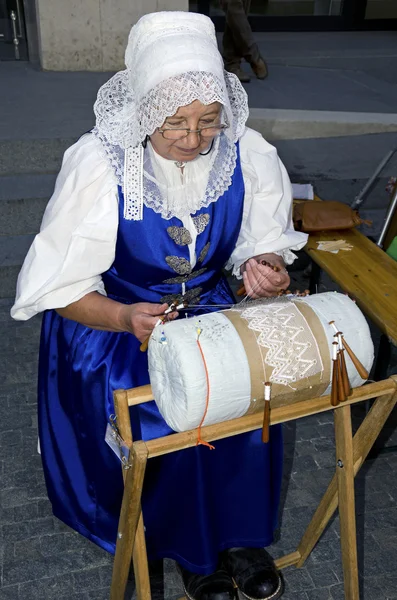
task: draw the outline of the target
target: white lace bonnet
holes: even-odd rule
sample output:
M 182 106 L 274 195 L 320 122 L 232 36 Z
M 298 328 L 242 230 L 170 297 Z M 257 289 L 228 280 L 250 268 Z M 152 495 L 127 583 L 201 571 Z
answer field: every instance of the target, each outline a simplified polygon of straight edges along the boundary
M 209 17 L 196 13 L 167 11 L 144 15 L 131 30 L 125 55 L 126 70 L 118 72 L 100 88 L 94 107 L 96 123 L 93 133 L 100 139 L 124 194 L 124 218 L 138 220 L 142 219 L 145 185 L 143 140 L 150 135 L 181 107 L 189 104 L 196 99 L 207 105 L 217 101 L 223 105 L 223 114 L 229 126 L 219 138 L 213 152 L 212 169 L 202 205 L 207 205 L 215 200 L 229 187 L 236 162 L 235 143 L 243 133 L 248 114 L 247 95 L 237 77 L 224 70 L 222 57 L 218 51 L 214 27 Z M 172 216 L 160 210 L 165 218 Z

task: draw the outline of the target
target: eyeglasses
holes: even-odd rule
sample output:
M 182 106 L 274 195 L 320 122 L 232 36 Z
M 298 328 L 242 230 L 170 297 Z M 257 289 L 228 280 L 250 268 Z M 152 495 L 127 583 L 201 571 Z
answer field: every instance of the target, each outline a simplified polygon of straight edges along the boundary
M 158 132 L 162 134 L 163 138 L 170 140 L 174 140 L 181 139 L 187 137 L 191 133 L 195 133 L 199 135 L 204 138 L 209 137 L 207 138 L 213 137 L 219 133 L 223 130 L 228 128 L 229 126 L 225 124 L 219 124 L 215 125 L 210 125 L 196 130 L 192 130 L 188 128 L 168 128 L 158 129 Z

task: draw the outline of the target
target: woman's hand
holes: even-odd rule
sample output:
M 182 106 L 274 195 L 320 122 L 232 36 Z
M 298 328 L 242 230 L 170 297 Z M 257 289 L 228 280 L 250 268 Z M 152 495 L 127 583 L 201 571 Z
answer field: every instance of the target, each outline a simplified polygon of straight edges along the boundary
M 160 318 L 164 317 L 164 311 L 168 308 L 168 304 L 156 304 L 143 302 L 129 305 L 122 305 L 119 316 L 121 326 L 123 330 L 132 333 L 141 343 L 149 337 Z M 178 316 L 178 312 L 174 311 L 166 315 L 167 322 L 173 320 Z
M 283 260 L 280 256 L 273 254 L 267 254 L 252 258 L 242 264 L 241 271 L 243 275 L 244 286 L 247 294 L 252 298 L 256 299 L 262 297 L 268 297 L 277 296 L 279 292 L 288 288 L 290 284 L 290 279 L 285 267 Z M 262 265 L 260 260 L 264 260 L 272 265 L 279 267 L 279 271 L 274 271 L 271 266 Z

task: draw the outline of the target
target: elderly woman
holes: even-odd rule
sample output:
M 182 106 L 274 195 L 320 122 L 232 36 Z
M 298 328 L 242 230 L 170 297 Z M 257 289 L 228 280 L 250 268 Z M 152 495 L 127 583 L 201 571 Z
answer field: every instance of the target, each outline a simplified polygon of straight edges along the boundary
M 100 89 L 95 106 L 96 127 L 66 151 L 54 192 L 20 274 L 12 317 L 24 320 L 44 310 L 39 363 L 39 435 L 48 494 L 55 516 L 109 552 L 114 552 L 123 485 L 119 461 L 105 442 L 106 427 L 113 408 L 112 391 L 149 383 L 147 355 L 139 351 L 140 342 L 148 336 L 172 298 L 179 297 L 197 305 L 232 303 L 232 295 L 221 271 L 227 264 L 239 278 L 241 271 L 246 290 L 253 297 L 271 296 L 290 284 L 284 263 L 294 260 L 290 249 L 303 247 L 306 237 L 293 231 L 291 220 L 291 185 L 274 149 L 257 133 L 245 127 L 248 112 L 246 95 L 237 77 L 224 71 L 211 21 L 200 14 L 167 12 L 145 15 L 131 31 L 126 54 L 126 70 L 117 74 Z M 178 562 L 187 595 L 194 600 L 226 600 L 233 596 L 233 577 L 247 598 L 279 598 L 283 591 L 281 579 L 264 547 L 272 542 L 277 520 L 282 461 L 281 428 L 274 426 L 269 444 L 263 445 L 258 431 L 219 441 L 214 452 L 200 446 L 149 461 L 142 501 L 149 558 L 172 558 Z M 172 433 L 153 402 L 130 409 L 134 439 L 146 440 Z M 283 268 L 278 273 L 257 261 L 261 256 Z

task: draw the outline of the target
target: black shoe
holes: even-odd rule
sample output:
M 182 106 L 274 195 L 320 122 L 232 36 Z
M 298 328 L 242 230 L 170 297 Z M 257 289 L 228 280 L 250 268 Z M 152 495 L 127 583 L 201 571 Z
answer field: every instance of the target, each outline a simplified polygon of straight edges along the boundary
M 273 560 L 266 550 L 254 548 L 234 548 L 222 552 L 222 563 L 228 573 L 233 579 L 242 595 L 251 600 L 276 600 L 281 597 L 284 591 L 284 584 L 282 579 L 274 564 Z
M 251 67 L 257 78 L 262 80 L 266 78 L 268 75 L 268 71 L 267 64 L 264 59 L 260 57 L 257 62 L 255 62 L 251 63 Z
M 232 580 L 225 570 L 221 568 L 210 575 L 199 575 L 191 572 L 185 569 L 178 564 L 178 570 L 182 577 L 185 593 L 189 600 L 234 600 L 235 596 L 235 589 Z

